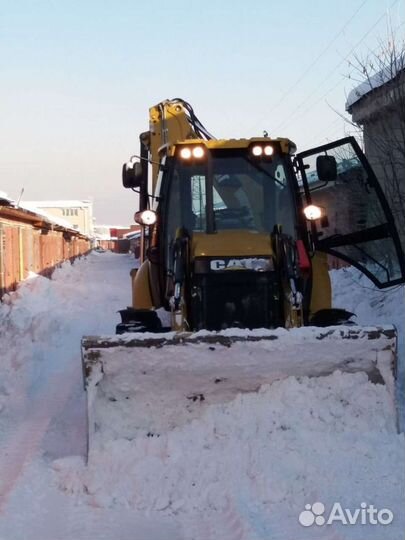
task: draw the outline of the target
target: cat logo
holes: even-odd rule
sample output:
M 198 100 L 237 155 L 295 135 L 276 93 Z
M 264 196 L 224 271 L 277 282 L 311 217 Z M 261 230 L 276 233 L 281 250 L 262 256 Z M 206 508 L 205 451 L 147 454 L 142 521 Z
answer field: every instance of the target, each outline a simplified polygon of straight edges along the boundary
M 210 263 L 210 268 L 215 271 L 233 269 L 246 269 L 246 265 L 243 265 L 243 260 L 234 259 L 224 260 L 216 259 L 218 260 L 211 260 Z
M 258 258 L 246 258 L 242 259 L 215 259 L 210 261 L 210 269 L 213 271 L 238 270 L 243 270 L 266 271 L 273 270 L 273 265 L 271 259 Z

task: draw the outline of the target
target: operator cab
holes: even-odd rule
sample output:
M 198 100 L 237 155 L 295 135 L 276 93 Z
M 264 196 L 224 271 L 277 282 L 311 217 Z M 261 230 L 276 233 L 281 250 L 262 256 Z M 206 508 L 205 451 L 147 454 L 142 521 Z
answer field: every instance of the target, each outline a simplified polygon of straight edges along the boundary
M 208 149 L 203 144 L 191 145 L 179 145 L 174 156 L 169 162 L 164 184 L 162 184 L 167 241 L 173 239 L 181 226 L 189 234 L 198 233 L 213 234 L 229 230 L 244 230 L 253 232 L 270 234 L 276 226 L 282 226 L 283 233 L 296 237 L 296 212 L 290 163 L 287 157 L 281 153 L 277 143 L 270 144 L 262 145 L 256 144 L 248 147 L 235 149 Z M 199 157 L 194 157 L 193 153 L 197 148 Z M 260 155 L 255 155 L 258 149 L 262 150 Z M 266 147 L 268 154 L 263 153 Z
M 183 282 L 183 276 L 189 276 L 187 285 L 190 327 L 197 328 L 219 329 L 234 326 L 247 328 L 274 327 L 280 325 L 283 318 L 283 305 L 278 299 L 275 237 L 282 235 L 295 241 L 298 236 L 296 200 L 298 190 L 289 155 L 282 151 L 279 142 L 264 140 L 258 141 L 231 142 L 222 146 L 221 141 L 206 142 L 192 141 L 176 145 L 171 156 L 166 160 L 161 182 L 159 210 L 161 233 L 164 240 L 161 245 L 160 260 L 164 262 L 162 270 L 167 300 L 176 296 L 169 282 Z

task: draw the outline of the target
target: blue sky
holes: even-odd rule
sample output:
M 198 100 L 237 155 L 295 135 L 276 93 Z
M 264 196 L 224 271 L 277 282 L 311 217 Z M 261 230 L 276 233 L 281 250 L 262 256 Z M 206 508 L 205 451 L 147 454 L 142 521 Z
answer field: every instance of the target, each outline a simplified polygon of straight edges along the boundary
M 405 35 L 405 0 L 317 0 L 278 2 L 272 0 L 174 1 L 83 1 L 0 0 L 0 106 L 2 122 L 0 133 L 0 188 L 14 198 L 25 187 L 24 199 L 94 198 L 97 222 L 126 224 L 132 221 L 135 201 L 131 193 L 121 188 L 120 169 L 127 157 L 138 150 L 138 134 L 147 128 L 149 106 L 165 98 L 181 97 L 189 101 L 204 124 L 217 137 L 248 137 L 262 134 L 264 128 L 272 136 L 286 136 L 294 140 L 300 150 L 343 136 L 349 128 L 332 109 L 344 112 L 345 97 L 355 83 L 347 77 L 355 72 L 349 64 L 356 54 L 363 58 L 385 41 L 390 26 L 399 39 Z

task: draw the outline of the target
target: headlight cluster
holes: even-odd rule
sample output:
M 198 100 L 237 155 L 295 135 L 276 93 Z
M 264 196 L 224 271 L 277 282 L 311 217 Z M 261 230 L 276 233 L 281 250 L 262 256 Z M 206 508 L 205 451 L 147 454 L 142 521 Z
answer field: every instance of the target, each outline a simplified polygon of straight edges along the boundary
M 181 148 L 179 154 L 182 159 L 187 160 L 192 159 L 190 158 L 201 159 L 205 156 L 205 150 L 203 146 L 196 146 L 188 147 L 186 146 Z
M 253 156 L 258 157 L 262 156 L 269 157 L 273 155 L 274 151 L 274 150 L 273 146 L 267 144 L 263 145 L 255 144 L 257 145 L 252 146 L 251 148 L 251 152 Z

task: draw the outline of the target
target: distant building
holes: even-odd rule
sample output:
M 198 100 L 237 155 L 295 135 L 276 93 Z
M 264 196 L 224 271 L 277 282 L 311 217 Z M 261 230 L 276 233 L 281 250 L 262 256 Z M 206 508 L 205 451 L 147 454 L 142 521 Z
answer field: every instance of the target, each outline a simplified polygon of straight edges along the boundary
M 126 253 L 131 250 L 131 245 L 130 238 L 131 234 L 139 234 L 140 229 L 140 225 L 132 225 L 128 227 L 115 225 L 94 225 L 94 236 L 98 246 L 120 253 Z
M 98 225 L 94 225 L 94 232 L 96 237 L 102 240 L 115 240 L 124 238 L 126 234 L 131 232 L 140 230 L 140 226 L 136 224 L 128 226 L 114 225 Z
M 93 205 L 92 201 L 86 200 L 60 200 L 56 201 L 24 201 L 24 207 L 30 207 L 45 211 L 46 213 L 62 219 L 70 223 L 73 229 L 80 231 L 83 234 L 87 236 L 92 237 L 94 233 L 93 218 Z
M 121 239 L 125 239 L 127 234 L 135 231 L 139 231 L 140 229 L 140 225 L 135 224 L 128 227 L 116 226 L 111 226 L 110 230 L 111 236 L 114 239 L 120 240 Z
M 141 235 L 141 227 L 137 225 L 137 228 L 125 234 L 124 236 L 129 242 L 129 251 L 134 254 L 135 259 L 140 259 Z M 148 235 L 148 229 L 144 232 Z
M 99 225 L 95 224 L 94 227 L 94 234 L 97 240 L 103 240 L 107 241 L 111 240 L 111 227 L 108 225 Z

